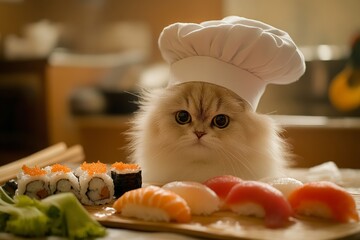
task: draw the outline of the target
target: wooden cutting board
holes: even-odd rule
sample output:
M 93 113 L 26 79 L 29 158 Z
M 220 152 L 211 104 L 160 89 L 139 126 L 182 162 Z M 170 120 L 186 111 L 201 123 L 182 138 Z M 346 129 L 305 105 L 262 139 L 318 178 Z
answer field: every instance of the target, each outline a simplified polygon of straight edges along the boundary
M 219 212 L 215 213 L 210 216 L 193 216 L 192 220 L 189 224 L 149 222 L 130 218 L 123 217 L 119 214 L 110 206 L 96 206 L 92 207 L 87 207 L 88 211 L 103 225 L 107 227 L 146 231 L 168 232 L 184 234 L 196 237 L 201 237 L 211 239 L 248 239 L 271 240 L 275 239 L 292 240 L 302 240 L 313 239 L 322 240 L 342 238 L 356 234 L 360 234 L 360 223 L 351 223 L 343 224 L 312 218 L 303 217 L 301 218 L 294 218 L 288 226 L 278 229 L 270 229 L 265 227 L 262 219 L 238 216 L 230 212 Z M 354 194 L 354 197 L 357 202 L 358 211 L 360 214 L 360 194 Z

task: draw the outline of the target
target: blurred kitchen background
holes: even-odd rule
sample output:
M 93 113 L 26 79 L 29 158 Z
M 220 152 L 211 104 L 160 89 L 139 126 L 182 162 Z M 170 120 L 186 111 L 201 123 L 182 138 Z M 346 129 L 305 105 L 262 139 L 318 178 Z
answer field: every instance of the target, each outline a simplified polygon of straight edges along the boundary
M 125 160 L 128 153 L 125 148 L 126 140 L 123 134 L 133 113 L 137 108 L 136 102 L 139 88 L 165 87 L 167 79 L 167 67 L 162 60 L 157 47 L 157 38 L 164 27 L 174 22 L 200 22 L 211 19 L 219 19 L 229 15 L 237 15 L 260 20 L 287 31 L 302 50 L 306 58 L 307 71 L 297 83 L 285 86 L 269 86 L 259 105 L 258 112 L 270 114 L 285 128 L 283 136 L 288 140 L 297 156 L 295 166 L 308 167 L 327 161 L 333 161 L 341 167 L 360 168 L 360 103 L 348 109 L 335 107 L 329 99 L 329 86 L 351 62 L 353 42 L 360 30 L 360 0 L 251 0 L 187 0 L 177 1 L 155 0 L 142 0 L 120 1 L 114 0 L 0 0 L 0 165 L 28 155 L 50 145 L 63 141 L 68 145 L 82 144 L 88 161 L 112 162 Z M 359 99 L 360 90 L 353 90 L 354 98 Z M 359 88 L 359 80 L 355 80 L 354 86 Z

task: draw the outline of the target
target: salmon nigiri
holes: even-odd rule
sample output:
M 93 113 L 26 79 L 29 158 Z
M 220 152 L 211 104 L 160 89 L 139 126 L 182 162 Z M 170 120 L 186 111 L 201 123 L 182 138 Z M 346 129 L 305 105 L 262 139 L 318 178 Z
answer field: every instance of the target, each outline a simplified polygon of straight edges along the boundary
M 184 223 L 191 221 L 191 211 L 186 201 L 181 197 L 175 193 L 156 186 L 150 186 L 136 189 L 127 192 L 114 202 L 113 206 L 116 211 L 127 217 L 133 217 L 149 221 L 164 221 L 166 222 L 173 221 Z
M 310 216 L 319 217 L 329 219 L 340 222 L 344 222 L 359 221 L 359 216 L 356 207 L 355 199 L 346 190 L 331 182 L 325 181 L 320 181 L 318 182 L 312 182 L 306 183 L 301 187 L 297 189 L 289 195 L 288 199 L 296 214 Z
M 224 202 L 230 210 L 241 215 L 264 218 L 266 226 L 272 228 L 282 227 L 286 225 L 293 213 L 293 212 L 289 203 L 281 192 L 268 184 L 262 182 L 252 181 L 242 181 L 234 186 L 230 191 Z

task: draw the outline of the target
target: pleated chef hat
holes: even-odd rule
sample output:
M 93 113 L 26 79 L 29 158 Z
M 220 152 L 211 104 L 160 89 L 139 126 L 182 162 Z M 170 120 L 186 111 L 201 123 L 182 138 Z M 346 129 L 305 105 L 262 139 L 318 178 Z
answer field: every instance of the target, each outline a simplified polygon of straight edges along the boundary
M 159 38 L 159 46 L 162 56 L 170 65 L 170 75 L 169 86 L 189 82 L 206 82 L 218 85 L 231 90 L 249 103 L 251 107 L 255 111 L 267 84 L 287 84 L 298 80 L 305 71 L 304 57 L 291 38 L 287 33 L 259 21 L 234 16 L 230 16 L 218 21 L 207 21 L 199 24 L 191 23 L 175 23 L 164 28 Z

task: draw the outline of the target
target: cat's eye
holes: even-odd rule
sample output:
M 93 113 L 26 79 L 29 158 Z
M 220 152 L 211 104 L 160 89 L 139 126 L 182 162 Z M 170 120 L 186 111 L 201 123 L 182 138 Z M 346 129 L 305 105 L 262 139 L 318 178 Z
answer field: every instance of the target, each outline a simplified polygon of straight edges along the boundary
M 183 110 L 176 112 L 175 118 L 178 123 L 182 125 L 186 124 L 191 122 L 191 117 L 190 113 L 184 110 Z
M 228 116 L 223 114 L 218 114 L 220 115 L 216 115 L 212 120 L 212 124 L 217 127 L 220 128 L 224 128 L 228 126 L 230 121 L 229 117 Z

